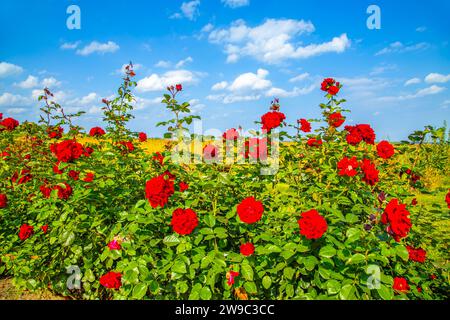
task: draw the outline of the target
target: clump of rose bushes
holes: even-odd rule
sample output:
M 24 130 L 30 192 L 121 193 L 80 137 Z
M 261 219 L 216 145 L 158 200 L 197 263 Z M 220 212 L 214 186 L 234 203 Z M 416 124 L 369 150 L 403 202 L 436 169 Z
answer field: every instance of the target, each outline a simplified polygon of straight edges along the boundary
M 131 118 L 135 72 L 130 64 L 116 98 L 110 101 L 103 99 L 105 127 L 91 128 L 87 133 L 73 121 L 82 114 L 67 115 L 62 107 L 52 100 L 52 93 L 46 89 L 40 99 L 44 103 L 40 124 L 0 118 L 0 274 L 13 277 L 17 286 L 30 289 L 49 288 L 58 294 L 85 299 L 442 299 L 448 298 L 448 270 L 422 248 L 421 235 L 415 232 L 415 217 L 420 214 L 412 198 L 411 187 L 412 171 L 397 161 L 404 148 L 385 141 L 376 142 L 376 134 L 369 124 L 346 125 L 345 109 L 340 106 L 346 101 L 337 97 L 343 85 L 330 78 L 324 80 L 321 87 L 326 94 L 326 103 L 321 104 L 323 119 L 300 119 L 289 125 L 277 99 L 273 101 L 268 112 L 261 116 L 259 136 L 246 138 L 241 150 L 236 145 L 241 133 L 232 127 L 220 137 L 241 157 L 254 163 L 238 164 L 210 163 L 226 149 L 211 142 L 203 148 L 204 163 L 186 165 L 172 161 L 170 150 L 174 141 L 168 141 L 166 151 L 147 155 L 141 146 L 148 135 L 130 131 L 126 125 Z M 197 116 L 190 115 L 189 103 L 178 104 L 177 97 L 184 91 L 180 84 L 169 88 L 162 101 L 175 117 L 159 124 L 167 127 L 167 138 L 181 139 L 180 131 L 188 132 L 188 126 Z M 261 175 L 261 169 L 273 145 L 277 130 L 279 138 L 291 142 L 280 147 L 280 168 L 272 175 Z M 79 270 L 80 288 L 74 287 L 69 269 L 75 265 Z M 95 145 L 83 144 L 79 138 L 86 134 L 98 140 Z M 450 207 L 450 194 L 442 202 L 442 211 Z M 283 130 L 288 127 L 294 128 L 295 136 Z M 311 126 L 316 123 L 323 125 L 314 131 Z

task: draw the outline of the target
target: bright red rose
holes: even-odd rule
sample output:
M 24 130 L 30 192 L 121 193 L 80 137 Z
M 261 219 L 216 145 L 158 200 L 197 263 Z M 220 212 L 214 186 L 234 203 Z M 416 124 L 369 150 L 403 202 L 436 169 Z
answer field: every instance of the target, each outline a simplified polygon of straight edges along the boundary
M 154 156 L 151 158 L 154 160 L 158 162 L 159 162 L 160 165 L 163 165 L 164 157 L 160 152 L 156 152 Z
M 403 238 L 407 236 L 410 230 L 412 225 L 411 221 L 409 217 L 409 213 L 406 209 L 406 204 L 399 204 L 398 199 L 392 199 L 385 208 L 384 212 L 381 217 L 381 222 L 387 226 L 387 232 L 394 237 L 394 238 L 398 243 L 402 237 Z
M 63 182 L 64 186 L 63 188 L 61 185 L 55 185 L 53 189 L 58 191 L 58 197 L 63 200 L 67 200 L 72 194 L 73 192 L 71 186 L 65 182 L 64 183 Z
M 56 156 L 59 162 L 71 162 L 79 158 L 85 154 L 85 150 L 82 145 L 74 140 L 66 140 L 59 143 L 52 144 L 50 147 L 51 152 Z
M 68 174 L 69 177 L 76 181 L 77 180 L 79 180 L 79 176 L 80 172 L 74 170 L 70 170 Z
M 326 232 L 327 228 L 327 223 L 325 219 L 319 214 L 317 210 L 313 209 L 308 211 L 301 214 L 301 218 L 298 221 L 299 228 L 300 230 L 300 234 L 304 235 L 307 239 L 317 239 L 321 237 Z
M 403 293 L 407 293 L 410 289 L 406 279 L 401 277 L 395 277 L 394 280 L 393 284 L 393 288 L 396 292 Z
M 5 208 L 6 208 L 8 201 L 6 194 L 0 194 L 0 209 Z
M 377 152 L 380 157 L 384 159 L 388 159 L 392 157 L 394 155 L 395 151 L 394 146 L 387 141 L 384 140 L 377 144 Z
M 254 159 L 266 160 L 268 155 L 267 144 L 267 138 L 257 139 L 259 138 L 250 138 L 249 140 L 245 141 L 244 146 L 244 150 L 243 154 L 245 159 L 248 159 L 250 156 L 253 160 Z
M 146 182 L 146 187 L 145 191 L 146 197 L 153 208 L 160 206 L 162 208 L 167 204 L 168 200 L 174 193 L 174 183 L 172 179 L 163 174 L 154 178 Z
M 311 132 L 311 124 L 305 119 L 300 119 L 301 120 L 298 120 L 299 125 L 300 123 L 300 130 L 303 132 L 308 133 L 306 132 Z
M 85 182 L 92 182 L 94 179 L 94 173 L 90 172 L 88 172 L 83 180 Z
M 90 129 L 89 135 L 94 137 L 97 136 L 102 136 L 106 134 L 106 132 L 100 127 L 94 127 Z
M 121 148 L 122 153 L 129 153 L 133 151 L 134 151 L 135 148 L 132 142 L 130 141 L 121 141 L 119 142 L 118 143 L 120 150 Z
M 345 126 L 345 130 L 349 132 L 348 133 L 346 137 L 347 142 L 352 145 L 356 145 L 360 143 L 362 141 L 366 142 L 368 144 L 374 144 L 375 138 L 376 137 L 374 132 L 370 125 L 366 124 L 359 124 L 355 126 Z
M 43 225 L 45 226 L 41 226 L 41 229 L 45 235 L 48 231 L 48 225 Z
M 311 138 L 309 140 L 308 138 L 307 145 L 310 147 L 320 147 L 322 144 L 323 143 L 321 139 Z
M 59 127 L 50 127 L 46 129 L 49 138 L 54 139 L 58 139 L 62 137 L 62 132 L 63 134 L 64 130 L 62 127 L 58 126 Z
M 0 113 L 0 119 L 1 121 L 3 117 L 3 113 Z
M 379 172 L 376 168 L 375 164 L 374 164 L 369 160 L 364 158 L 360 165 L 362 171 L 364 175 L 365 176 L 361 179 L 366 183 L 371 186 L 375 185 L 379 180 L 378 176 Z
M 262 127 L 263 130 L 267 130 L 269 132 L 273 129 L 279 127 L 280 125 L 286 118 L 284 114 L 280 112 L 276 111 L 272 111 L 265 114 L 261 117 Z
M 356 169 L 359 167 L 359 164 L 356 157 L 355 156 L 350 159 L 350 158 L 345 157 L 341 160 L 338 162 L 337 167 L 339 169 L 339 173 L 337 173 L 341 176 L 350 176 L 350 177 L 354 176 L 358 173 Z
M 239 137 L 239 132 L 234 128 L 230 128 L 232 129 L 229 129 L 225 132 L 223 134 L 223 139 L 228 140 L 237 140 Z
M 240 246 L 240 253 L 245 256 L 249 256 L 253 254 L 255 250 L 255 248 L 253 244 L 251 243 L 245 243 Z
M 219 149 L 217 147 L 217 146 L 210 144 L 206 145 L 205 145 L 203 149 L 203 156 L 205 160 L 216 160 L 219 153 Z
M 111 240 L 113 241 L 110 241 L 108 245 L 110 251 L 111 250 L 120 250 L 121 248 L 121 247 L 120 243 L 116 240 Z
M 253 197 L 249 197 L 245 199 L 241 201 L 241 202 L 237 207 L 237 212 L 239 217 L 241 221 L 248 224 L 252 224 L 255 223 L 260 220 L 264 211 L 264 208 L 261 202 L 254 199 L 256 198 Z
M 333 95 L 333 96 L 337 94 L 339 92 L 340 88 L 337 86 L 334 85 L 329 87 L 327 92 L 331 95 Z
M 450 189 L 449 191 L 446 195 L 446 196 L 445 200 L 449 209 L 450 209 Z
M 60 161 L 58 161 L 53 167 L 53 172 L 56 174 L 62 174 L 63 172 L 63 170 L 60 170 L 59 167 Z
M 337 128 L 341 126 L 345 121 L 345 119 L 341 114 L 340 112 L 336 112 L 329 115 L 328 120 L 329 125 L 334 127 Z
M 184 182 L 180 182 L 179 184 L 179 188 L 180 192 L 184 192 L 185 191 L 189 188 L 189 185 L 188 184 Z
M 20 228 L 19 235 L 20 240 L 24 241 L 25 240 L 29 238 L 34 232 L 34 227 L 27 224 L 23 224 Z
M 172 217 L 171 223 L 173 231 L 181 235 L 188 235 L 192 233 L 194 229 L 198 226 L 198 221 L 197 214 L 191 209 L 182 209 L 178 208 L 173 212 Z
M 232 271 L 228 271 L 230 272 L 227 272 L 226 277 L 227 281 L 227 285 L 231 287 L 235 282 L 235 277 L 239 276 L 239 272 Z
M 122 276 L 121 273 L 115 272 L 108 272 L 107 274 L 103 275 L 100 279 L 100 284 L 105 287 L 109 289 L 119 289 L 122 285 L 121 280 Z
M 147 137 L 146 133 L 142 132 L 140 132 L 138 136 L 140 142 L 145 142 L 147 141 Z
M 181 84 L 177 84 L 176 86 L 176 90 L 178 91 L 182 91 L 182 85 Z
M 4 130 L 8 131 L 12 131 L 13 130 L 18 126 L 19 126 L 19 122 L 16 120 L 12 118 L 6 118 L 1 121 L 0 122 L 0 131 Z
M 42 185 L 41 187 L 40 185 L 40 190 L 43 196 L 43 197 L 48 199 L 50 196 L 53 189 L 53 188 L 46 185 Z
M 339 82 L 337 82 L 332 78 L 328 78 L 324 79 L 321 85 L 321 90 L 326 92 L 331 95 L 336 95 L 339 91 L 341 86 Z
M 424 249 L 420 248 L 418 248 L 416 249 L 410 246 L 406 246 L 407 249 L 409 254 L 409 260 L 414 261 L 421 263 L 424 263 L 426 259 L 426 252 Z

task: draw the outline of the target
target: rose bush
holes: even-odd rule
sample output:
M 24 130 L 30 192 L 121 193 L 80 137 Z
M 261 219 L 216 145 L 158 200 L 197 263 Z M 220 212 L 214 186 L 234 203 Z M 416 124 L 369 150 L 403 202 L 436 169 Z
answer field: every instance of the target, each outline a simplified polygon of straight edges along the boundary
M 422 247 L 422 234 L 417 232 L 415 222 L 423 207 L 411 205 L 411 176 L 418 168 L 409 169 L 398 159 L 410 146 L 375 142 L 376 134 L 369 124 L 359 124 L 338 130 L 345 122 L 343 101 L 336 98 L 344 86 L 330 77 L 321 84 L 328 102 L 321 104 L 323 119 L 298 120 L 299 127 L 287 124 L 277 100 L 261 119 L 261 135 L 246 140 L 242 149 L 238 150 L 239 133 L 234 129 L 227 130 L 222 137 L 241 158 L 255 160 L 241 165 L 220 163 L 179 164 L 172 160 L 170 150 L 174 141 L 167 140 L 167 149 L 157 154 L 146 154 L 141 146 L 147 136 L 128 130 L 127 123 L 131 118 L 135 72 L 130 64 L 116 99 L 103 101 L 105 129 L 95 128 L 89 131 L 98 143 L 82 143 L 79 138 L 88 134 L 73 122 L 79 114 L 68 115 L 52 98 L 52 93 L 46 89 L 40 99 L 44 104 L 40 124 L 6 118 L 0 122 L 0 274 L 11 275 L 18 286 L 30 289 L 49 288 L 58 294 L 85 299 L 404 299 L 448 299 L 448 269 Z M 166 137 L 181 138 L 179 131 L 188 132 L 187 127 L 197 116 L 190 115 L 189 103 L 178 104 L 177 98 L 183 88 L 178 85 L 169 87 L 163 101 L 175 117 L 159 124 L 168 127 Z M 278 171 L 273 175 L 260 175 L 276 139 L 275 129 L 281 130 L 278 136 L 291 142 L 281 145 Z M 73 265 L 81 271 L 81 286 L 79 290 L 67 284 Z M 203 151 L 212 159 L 227 149 L 210 143 Z M 68 127 L 65 133 L 49 135 L 48 128 Z M 291 136 L 283 127 L 297 128 L 297 135 Z M 320 122 L 326 124 L 312 131 L 311 125 Z M 444 198 L 440 209 L 448 210 Z

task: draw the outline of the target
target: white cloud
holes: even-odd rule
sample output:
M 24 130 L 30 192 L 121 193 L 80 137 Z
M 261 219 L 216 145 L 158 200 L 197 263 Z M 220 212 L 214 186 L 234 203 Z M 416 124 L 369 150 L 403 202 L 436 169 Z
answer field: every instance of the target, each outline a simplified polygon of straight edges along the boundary
M 253 101 L 258 100 L 261 98 L 261 94 L 245 95 L 224 94 L 220 94 L 216 95 L 209 95 L 205 98 L 208 100 L 221 102 L 225 104 L 229 104 L 237 102 Z
M 247 6 L 250 4 L 250 0 L 221 0 L 224 5 L 234 9 L 235 8 L 244 7 L 242 6 Z
M 182 70 L 177 70 L 169 71 L 161 75 L 155 73 L 138 81 L 137 86 L 137 90 L 141 92 L 155 91 L 159 91 L 163 90 L 168 86 L 178 84 L 194 84 L 199 82 L 198 74 L 190 71 L 181 69 Z
M 425 78 L 425 82 L 430 83 L 445 83 L 450 81 L 450 74 L 446 75 L 441 74 L 437 73 L 429 73 Z
M 24 108 L 10 108 L 5 111 L 9 114 L 20 114 L 26 111 L 28 109 Z
M 106 53 L 112 53 L 116 51 L 120 48 L 115 42 L 111 41 L 105 42 L 107 43 L 102 43 L 95 41 L 93 41 L 88 45 L 82 48 L 83 49 L 79 49 L 75 52 L 79 55 L 86 56 L 95 53 L 101 54 L 102 55 Z
M 386 47 L 379 51 L 375 54 L 376 56 L 385 54 L 394 53 L 400 53 L 416 51 L 428 49 L 431 46 L 427 43 L 423 42 L 406 46 L 402 43 L 398 41 L 393 43 L 392 43 L 387 47 Z
M 417 30 L 415 31 L 420 32 L 424 32 L 428 29 L 424 26 L 421 26 L 415 29 Z
M 258 69 L 256 74 L 250 72 L 239 75 L 231 84 L 227 89 L 234 92 L 238 91 L 251 90 L 261 90 L 269 88 L 272 84 L 271 81 L 266 79 L 269 73 L 266 69 Z
M 135 105 L 134 109 L 137 110 L 142 110 L 152 105 L 156 105 L 161 104 L 162 98 L 158 97 L 150 99 L 135 96 Z
M 185 64 L 193 62 L 193 58 L 189 56 L 185 59 L 180 60 L 175 66 L 176 68 L 180 68 L 184 66 Z
M 396 65 L 388 64 L 382 64 L 382 65 L 375 67 L 374 67 L 370 73 L 370 75 L 379 75 L 384 73 L 387 71 L 398 69 Z
M 79 46 L 80 42 L 81 41 L 77 41 L 72 43 L 68 42 L 64 43 L 60 46 L 60 49 L 65 50 L 73 50 L 77 48 Z
M 61 84 L 61 82 L 57 80 L 57 79 L 53 77 L 48 77 L 50 78 L 44 78 L 41 83 L 41 84 L 43 87 L 52 88 L 59 87 Z
M 180 19 L 184 17 L 190 20 L 195 20 L 198 15 L 199 15 L 199 11 L 198 7 L 200 6 L 200 0 L 193 0 L 195 1 L 183 2 L 180 8 L 181 12 L 178 12 L 170 16 L 170 18 L 175 19 Z
M 203 32 L 207 33 L 213 30 L 214 26 L 213 24 L 209 23 L 205 25 L 201 30 L 201 32 Z
M 38 86 L 39 84 L 39 80 L 37 77 L 30 75 L 29 75 L 26 80 L 23 81 L 18 83 L 15 83 L 15 85 L 23 89 L 30 89 Z
M 419 90 L 414 94 L 395 96 L 380 97 L 378 100 L 385 102 L 399 101 L 410 100 L 437 94 L 445 90 L 445 88 L 444 87 L 440 87 L 436 85 L 432 85 L 432 86 L 422 89 Z
M 421 83 L 421 79 L 416 77 L 414 78 L 412 78 L 406 81 L 404 85 L 405 86 L 407 86 Z
M 310 21 L 287 19 L 268 19 L 263 23 L 255 27 L 248 27 L 244 20 L 238 20 L 232 23 L 229 28 L 212 30 L 209 34 L 209 41 L 224 46 L 224 50 L 227 55 L 227 62 L 232 63 L 237 61 L 244 56 L 249 56 L 261 61 L 272 64 L 280 62 L 287 59 L 303 59 L 319 55 L 323 53 L 330 52 L 340 53 L 345 51 L 350 45 L 350 41 L 346 34 L 333 38 L 331 41 L 318 44 L 311 44 L 304 46 L 299 46 L 294 43 L 294 38 L 300 35 L 310 33 L 315 30 L 314 25 Z
M 266 97 L 275 97 L 280 98 L 295 97 L 308 94 L 315 90 L 318 87 L 314 84 L 311 85 L 303 88 L 294 87 L 291 91 L 287 91 L 283 89 L 274 87 L 270 89 L 270 90 L 265 93 Z
M 228 82 L 226 81 L 223 81 L 219 82 L 213 85 L 211 89 L 214 91 L 223 90 L 227 88 L 228 86 Z
M 303 73 L 301 74 L 290 79 L 289 78 L 289 82 L 299 82 L 304 80 L 310 77 L 310 74 L 308 73 Z
M 161 60 L 159 61 L 155 64 L 155 67 L 162 68 L 169 68 L 171 67 L 171 63 L 168 61 Z
M 0 62 L 0 78 L 4 78 L 10 76 L 16 75 L 21 73 L 23 70 L 23 68 L 19 66 L 10 63 L 4 62 Z
M 10 92 L 6 92 L 1 95 L 0 96 L 0 106 L 10 107 L 14 107 L 16 106 L 20 107 L 27 106 L 31 103 L 30 99 L 21 95 L 17 95 L 9 93 Z

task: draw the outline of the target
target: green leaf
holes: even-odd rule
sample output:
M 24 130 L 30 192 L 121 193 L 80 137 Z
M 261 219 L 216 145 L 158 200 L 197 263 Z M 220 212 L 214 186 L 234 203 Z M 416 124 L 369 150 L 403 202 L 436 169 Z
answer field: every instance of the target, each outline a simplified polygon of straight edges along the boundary
M 265 289 L 269 289 L 272 283 L 272 280 L 270 276 L 266 275 L 267 276 L 264 276 L 262 280 L 262 284 Z
M 171 270 L 174 272 L 183 274 L 187 272 L 186 266 L 184 262 L 180 260 L 177 260 L 174 265 L 173 265 Z
M 211 291 L 209 287 L 203 287 L 200 291 L 199 295 L 202 300 L 210 300 L 212 296 L 212 295 Z
M 243 264 L 241 267 L 242 277 L 243 275 L 244 279 L 251 281 L 253 281 L 254 272 L 253 271 L 252 267 L 248 264 Z
M 296 253 L 292 251 L 283 251 L 280 255 L 286 260 L 293 256 Z
M 312 271 L 313 270 L 315 266 L 318 262 L 317 258 L 313 256 L 308 256 L 303 259 L 303 264 L 304 262 L 305 267 L 308 271 Z
M 363 254 L 357 253 L 352 256 L 347 260 L 346 264 L 357 264 L 365 261 L 365 256 Z
M 180 241 L 177 235 L 175 234 L 167 236 L 163 239 L 163 243 L 167 245 L 168 246 L 174 246 L 179 244 L 180 242 Z
M 248 293 L 252 294 L 256 294 L 257 292 L 257 288 L 254 282 L 245 282 L 244 287 L 247 292 Z
M 382 284 L 381 284 L 379 289 L 378 287 L 377 291 L 378 293 L 383 300 L 392 300 L 394 295 L 393 289 L 386 286 Z
M 350 300 L 354 299 L 355 287 L 352 285 L 348 284 L 343 286 L 342 287 L 339 292 L 339 296 L 341 300 Z
M 336 249 L 331 246 L 326 246 L 320 249 L 319 254 L 321 257 L 329 258 L 334 257 L 332 256 L 336 255 Z
M 135 286 L 134 287 L 132 293 L 132 297 L 135 299 L 141 299 L 146 295 L 147 289 L 147 284 L 141 283 L 140 283 Z
M 395 248 L 396 253 L 399 257 L 405 261 L 408 261 L 409 259 L 409 255 L 408 251 L 405 246 L 401 245 L 400 245 Z
M 339 281 L 335 280 L 328 280 L 326 283 L 327 290 L 329 295 L 331 295 L 338 294 L 341 288 Z
M 288 267 L 284 269 L 283 273 L 286 278 L 290 280 L 293 278 L 295 271 L 293 268 L 289 267 Z
M 347 240 L 346 241 L 347 243 L 351 243 L 360 239 L 361 232 L 359 229 L 355 228 L 349 228 L 346 233 Z

